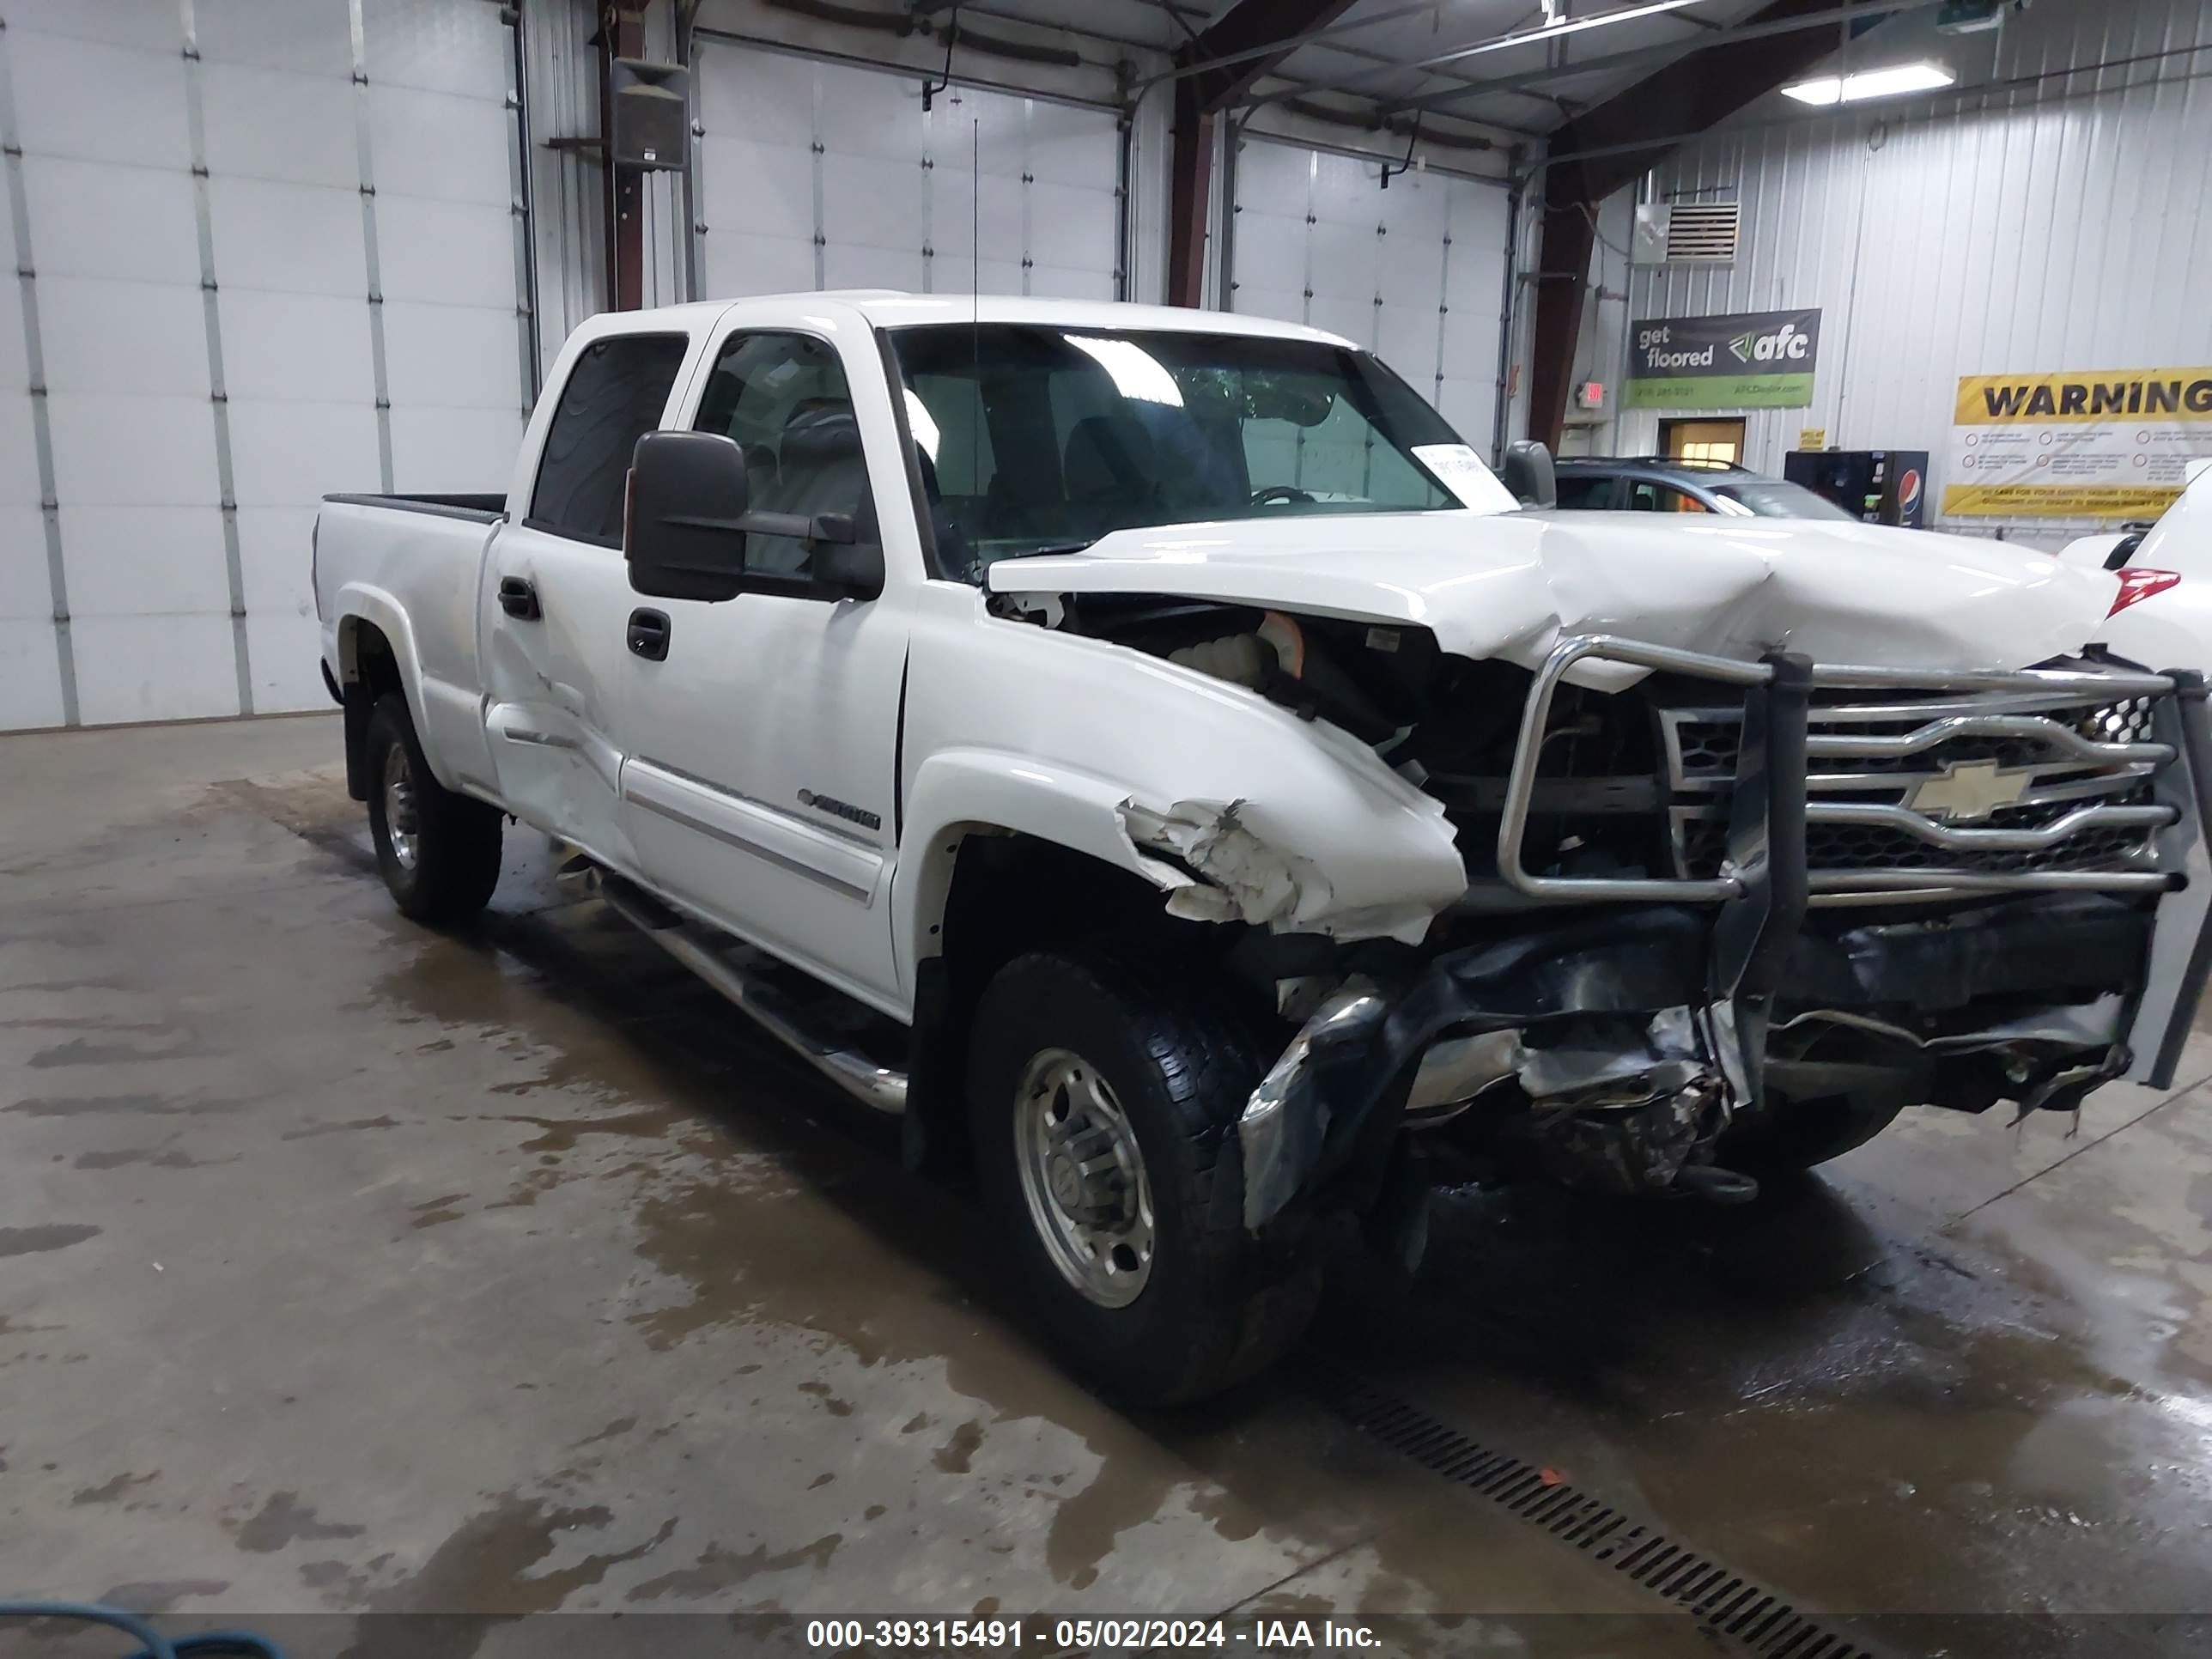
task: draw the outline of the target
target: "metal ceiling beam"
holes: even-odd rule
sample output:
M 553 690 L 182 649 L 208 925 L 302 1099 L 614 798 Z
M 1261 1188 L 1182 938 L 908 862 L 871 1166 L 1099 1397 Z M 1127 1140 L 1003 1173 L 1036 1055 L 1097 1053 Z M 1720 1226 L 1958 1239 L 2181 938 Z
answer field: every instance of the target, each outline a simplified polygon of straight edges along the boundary
M 1253 83 L 1296 49 L 1301 38 L 1334 21 L 1353 0 L 1241 0 L 1188 41 L 1176 54 L 1178 69 L 1190 71 L 1176 78 L 1170 156 L 1170 234 L 1167 296 L 1170 304 L 1194 307 L 1200 304 L 1217 116 L 1246 95 Z
M 1176 75 L 1179 90 L 1186 82 L 1192 82 L 1201 106 L 1211 115 L 1242 101 L 1252 85 L 1302 46 L 1318 37 L 1354 3 L 1354 0 L 1241 0 L 1188 43 L 1177 55 Z
M 1936 3 L 1936 0 L 1865 0 L 1865 3 L 1841 8 L 1822 0 L 1771 0 L 1735 28 L 1702 36 L 1687 49 L 1672 52 L 1645 77 L 1571 119 L 1553 137 L 1552 154 L 1567 158 L 1546 167 L 1530 377 L 1529 434 L 1556 448 L 1564 426 L 1585 301 L 1596 213 L 1603 199 L 1659 164 L 1673 149 L 1819 64 L 1861 22 Z
M 1942 0 L 1860 0 L 1860 3 L 1823 6 L 1786 16 L 1776 16 L 1774 5 L 1766 6 L 1735 27 L 1705 32 L 1660 46 L 1630 49 L 1455 87 L 1385 105 L 1386 113 L 1436 110 L 1465 99 L 1522 91 L 1593 73 L 1630 68 L 1656 71 L 1701 53 L 1735 45 L 1804 33 L 1829 23 L 1841 27 L 1860 20 L 1878 21 L 1886 16 L 1942 3 Z M 1838 36 L 1832 33 L 1821 46 L 1820 55 L 1835 44 Z M 1436 68 L 1435 61 L 1409 67 Z
M 1181 61 L 1144 84 L 1188 78 L 1239 65 L 1264 57 L 1278 63 L 1292 50 L 1307 46 L 1335 44 L 1340 37 L 1408 17 L 1437 15 L 1445 4 L 1468 3 L 1468 0 L 1411 0 L 1411 3 L 1398 4 L 1341 21 L 1334 21 L 1284 37 L 1249 46 L 1215 49 L 1187 63 Z M 1181 24 L 1182 14 L 1172 6 L 1163 8 Z M 1379 61 L 1392 62 L 1381 53 L 1361 52 Z M 1339 46 L 1350 52 L 1356 48 Z M 1193 42 L 1202 38 L 1194 33 Z M 1247 0 L 1248 6 L 1259 0 Z
M 1436 73 L 1468 60 L 1492 53 L 1540 45 L 1627 21 L 1684 13 L 1688 7 L 1713 3 L 1710 0 L 1636 0 L 1635 3 L 1489 38 L 1419 58 L 1395 61 L 1382 67 L 1358 73 L 1338 84 L 1337 89 L 1348 91 L 1396 74 Z M 1468 94 L 1485 88 L 1486 83 L 1470 81 L 1464 89 Z M 1392 111 L 1404 106 L 1401 103 L 1385 106 Z M 1683 15 L 1678 19 L 1686 23 L 1694 21 Z M 1694 39 L 1713 39 L 1710 34 Z

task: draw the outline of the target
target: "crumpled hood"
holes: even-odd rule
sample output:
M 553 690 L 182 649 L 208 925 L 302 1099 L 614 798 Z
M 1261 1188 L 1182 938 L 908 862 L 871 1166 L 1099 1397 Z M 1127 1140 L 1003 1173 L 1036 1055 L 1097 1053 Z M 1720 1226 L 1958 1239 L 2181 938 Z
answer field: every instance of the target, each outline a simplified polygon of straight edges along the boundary
M 2115 592 L 2115 578 L 1991 541 L 1845 522 L 1587 512 L 1497 514 L 1445 511 L 1250 520 L 1116 532 L 1078 554 L 997 561 L 988 572 L 993 592 L 1172 595 L 1429 628 L 1444 650 L 1477 660 L 1500 658 L 1534 669 L 1562 633 L 1603 633 L 1745 659 L 1784 648 L 1821 661 L 1947 671 L 2020 669 L 2079 649 L 2094 638 Z

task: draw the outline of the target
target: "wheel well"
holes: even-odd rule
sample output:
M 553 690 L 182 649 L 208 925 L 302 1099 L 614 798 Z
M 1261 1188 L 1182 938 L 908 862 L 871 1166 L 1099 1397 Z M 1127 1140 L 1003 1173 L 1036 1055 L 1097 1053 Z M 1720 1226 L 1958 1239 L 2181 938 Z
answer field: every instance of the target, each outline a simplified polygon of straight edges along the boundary
M 341 623 L 338 638 L 349 794 L 356 800 L 367 799 L 365 742 L 369 715 L 378 700 L 388 691 L 405 692 L 398 659 L 387 637 L 374 623 L 350 617 Z
M 1135 873 L 1040 837 L 977 825 L 940 833 L 954 842 L 956 860 L 940 917 L 928 925 L 917 968 L 914 1049 L 908 1104 L 932 1163 L 965 1164 L 966 1150 L 963 1090 L 970 1027 L 981 992 L 1004 964 L 1029 951 L 1110 937 L 1123 943 L 1152 944 L 1182 962 L 1225 954 L 1246 928 L 1170 918 L 1161 890 Z

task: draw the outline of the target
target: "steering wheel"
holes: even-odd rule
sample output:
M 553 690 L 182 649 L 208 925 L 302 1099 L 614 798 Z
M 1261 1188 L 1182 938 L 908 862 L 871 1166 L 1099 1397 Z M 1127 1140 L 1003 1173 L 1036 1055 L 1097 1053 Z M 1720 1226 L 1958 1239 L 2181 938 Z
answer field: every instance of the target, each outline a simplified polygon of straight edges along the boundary
M 1313 503 L 1316 499 L 1312 494 L 1297 487 L 1285 484 L 1277 484 L 1261 489 L 1251 495 L 1249 504 L 1255 506 L 1266 505 L 1273 501 Z

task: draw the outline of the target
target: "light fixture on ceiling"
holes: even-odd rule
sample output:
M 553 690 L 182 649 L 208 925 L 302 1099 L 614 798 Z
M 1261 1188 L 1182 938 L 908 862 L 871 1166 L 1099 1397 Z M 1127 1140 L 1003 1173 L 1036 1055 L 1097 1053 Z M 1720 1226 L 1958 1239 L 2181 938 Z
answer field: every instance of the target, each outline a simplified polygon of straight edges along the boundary
M 1933 62 L 1919 62 L 1880 69 L 1857 71 L 1841 76 L 1822 76 L 1782 88 L 1784 95 L 1810 105 L 1830 106 L 1937 89 L 1953 85 L 1957 77 L 1947 66 Z

